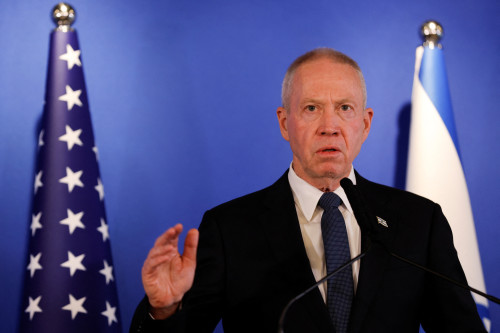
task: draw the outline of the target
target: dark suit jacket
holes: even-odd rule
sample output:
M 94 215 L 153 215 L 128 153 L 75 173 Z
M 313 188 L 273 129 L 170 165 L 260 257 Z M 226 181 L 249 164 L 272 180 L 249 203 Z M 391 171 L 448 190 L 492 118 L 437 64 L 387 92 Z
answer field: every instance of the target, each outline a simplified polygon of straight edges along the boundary
M 285 173 L 276 183 L 265 189 L 231 201 L 207 211 L 199 228 L 200 234 L 196 273 L 193 287 L 184 297 L 181 310 L 171 318 L 161 321 L 152 321 L 147 314 L 148 304 L 146 297 L 136 310 L 130 332 L 211 332 L 222 317 L 224 332 L 276 332 L 281 311 L 289 300 L 316 282 L 304 247 L 291 189 Z M 429 332 L 485 332 L 470 293 L 432 276 L 390 256 L 384 248 L 465 283 L 465 277 L 453 245 L 451 229 L 437 204 L 413 194 L 367 181 L 357 174 L 357 187 L 372 213 L 386 220 L 388 228 L 371 219 L 374 240 L 384 246 L 374 246 L 361 261 L 358 285 L 351 312 L 350 332 L 418 332 L 420 323 Z M 334 332 L 327 309 L 317 288 L 291 307 L 285 321 L 285 332 Z

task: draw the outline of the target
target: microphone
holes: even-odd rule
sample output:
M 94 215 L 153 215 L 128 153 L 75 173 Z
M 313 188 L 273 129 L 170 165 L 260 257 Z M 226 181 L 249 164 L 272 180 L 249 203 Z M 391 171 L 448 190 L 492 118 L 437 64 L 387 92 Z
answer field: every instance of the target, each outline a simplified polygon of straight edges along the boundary
M 376 217 L 368 211 L 367 207 L 357 189 L 349 178 L 343 178 L 340 182 L 341 187 L 343 188 L 348 198 L 350 204 L 353 210 L 356 220 L 361 230 L 362 244 L 362 250 L 364 250 L 365 246 L 369 248 L 372 244 L 373 232 L 373 226 L 377 225 Z M 371 218 L 375 221 L 370 221 Z
M 292 299 L 290 300 L 282 311 L 279 321 L 278 333 L 284 333 L 284 325 L 285 317 L 289 309 L 295 302 L 301 298 L 306 295 L 322 283 L 329 279 L 346 268 L 366 255 L 370 248 L 367 249 L 355 257 L 345 263 L 319 280 L 314 284 Z
M 353 184 L 351 180 L 347 178 L 343 178 L 340 183 L 346 194 L 353 209 L 354 214 L 362 232 L 362 239 L 371 245 L 371 242 L 381 246 L 385 251 L 395 258 L 417 268 L 425 271 L 433 275 L 441 278 L 455 285 L 484 297 L 493 302 L 500 305 L 500 299 L 494 296 L 485 293 L 440 273 L 432 270 L 408 259 L 400 256 L 386 248 L 386 246 L 380 242 L 373 239 L 373 228 L 377 225 L 376 216 L 369 211 L 357 189 Z M 375 221 L 370 222 L 370 218 Z

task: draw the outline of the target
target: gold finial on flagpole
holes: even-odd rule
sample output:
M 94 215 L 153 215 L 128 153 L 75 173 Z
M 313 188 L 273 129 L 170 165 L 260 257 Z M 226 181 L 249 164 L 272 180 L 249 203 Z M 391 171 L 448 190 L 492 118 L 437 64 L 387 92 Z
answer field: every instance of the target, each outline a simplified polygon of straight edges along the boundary
M 424 41 L 423 46 L 427 46 L 432 49 L 436 47 L 443 48 L 439 42 L 443 35 L 443 29 L 442 25 L 438 22 L 433 20 L 428 20 L 422 24 L 421 29 L 421 34 Z
M 75 11 L 72 6 L 66 3 L 61 2 L 54 7 L 52 11 L 52 17 L 53 21 L 57 24 L 56 30 L 67 32 L 67 31 L 72 30 L 71 25 L 76 19 L 76 15 Z

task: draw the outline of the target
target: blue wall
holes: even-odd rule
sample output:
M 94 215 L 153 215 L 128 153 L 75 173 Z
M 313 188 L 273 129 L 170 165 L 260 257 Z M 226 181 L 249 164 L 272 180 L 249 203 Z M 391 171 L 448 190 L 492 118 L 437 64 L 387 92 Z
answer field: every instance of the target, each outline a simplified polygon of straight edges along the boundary
M 500 253 L 498 249 L 500 208 L 498 201 L 500 155 L 494 145 L 500 141 L 498 99 L 500 84 L 500 4 L 497 0 L 351 1 L 278 1 L 118 1 L 74 0 L 78 20 L 73 25 L 78 31 L 104 186 L 121 310 L 124 327 L 128 327 L 134 309 L 143 294 L 140 276 L 141 265 L 156 236 L 178 221 L 189 227 L 197 226 L 204 211 L 217 204 L 268 185 L 280 176 L 289 165 L 291 154 L 286 142 L 280 137 L 275 111 L 280 102 L 280 83 L 287 66 L 297 56 L 317 46 L 330 46 L 347 53 L 357 60 L 364 71 L 368 90 L 368 103 L 375 111 L 371 134 L 355 164 L 363 176 L 383 184 L 404 187 L 409 112 L 415 48 L 421 42 L 417 31 L 424 20 L 435 17 L 445 28 L 444 48 L 460 147 L 472 202 L 487 291 L 500 296 Z M 0 0 L 0 287 L 0 321 L 5 332 L 15 332 L 21 307 L 20 301 L 27 245 L 36 142 L 36 128 L 41 115 L 45 85 L 49 33 L 53 26 L 49 14 L 56 1 L 38 0 L 13 1 Z M 500 332 L 500 306 L 490 304 L 494 332 Z

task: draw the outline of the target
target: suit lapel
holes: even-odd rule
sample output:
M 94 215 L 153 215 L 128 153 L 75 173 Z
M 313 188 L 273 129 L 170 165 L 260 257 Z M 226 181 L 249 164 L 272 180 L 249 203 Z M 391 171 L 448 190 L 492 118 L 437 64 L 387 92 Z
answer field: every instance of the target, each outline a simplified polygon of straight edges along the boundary
M 265 232 L 272 249 L 271 255 L 275 258 L 276 264 L 280 266 L 283 276 L 290 291 L 290 295 L 295 296 L 302 292 L 316 282 L 310 266 L 309 260 L 306 253 L 298 220 L 293 195 L 289 185 L 287 171 L 277 182 L 270 187 L 267 195 L 265 204 L 267 208 L 260 217 L 259 221 L 261 228 Z M 333 326 L 330 320 L 328 312 L 318 288 L 317 288 L 295 304 L 294 306 L 303 307 L 300 311 L 303 313 L 308 313 L 311 318 L 311 323 L 315 323 L 318 327 L 319 331 L 333 331 Z
M 389 204 L 389 199 L 380 193 L 380 191 L 374 191 L 370 182 L 360 176 L 356 173 L 357 187 L 359 192 L 362 196 L 373 218 L 370 221 L 372 236 L 372 247 L 364 258 L 361 260 L 358 284 L 351 314 L 351 332 L 358 332 L 362 329 L 362 325 L 369 309 L 371 308 L 380 286 L 384 278 L 384 273 L 389 262 L 390 256 L 380 243 L 390 248 L 397 226 L 396 222 L 392 224 L 388 216 L 393 216 L 390 212 Z M 384 218 L 384 222 L 379 223 L 376 217 Z M 362 241 L 366 244 L 366 239 Z

